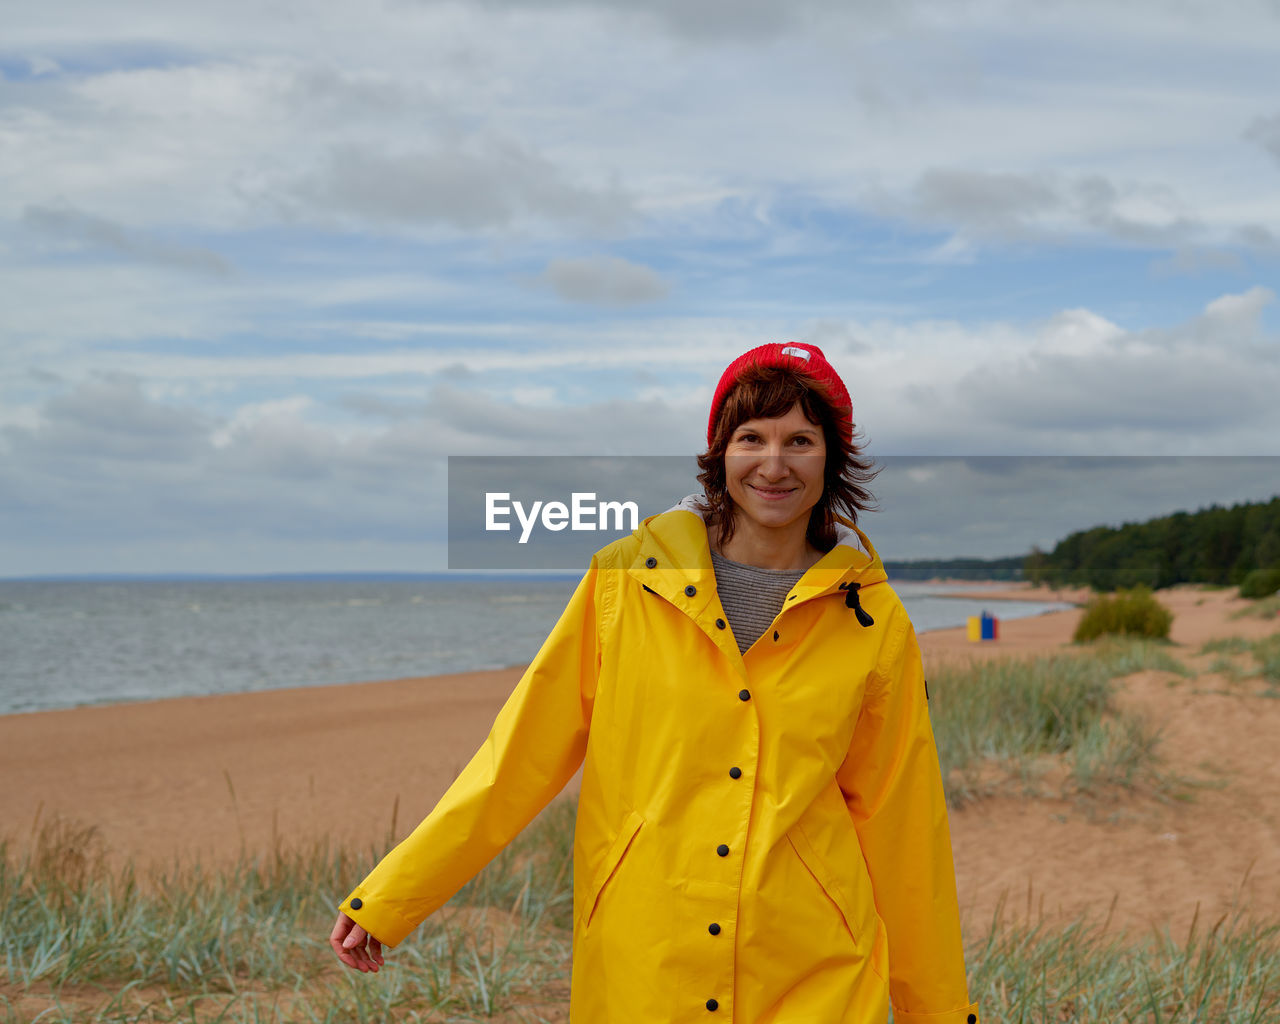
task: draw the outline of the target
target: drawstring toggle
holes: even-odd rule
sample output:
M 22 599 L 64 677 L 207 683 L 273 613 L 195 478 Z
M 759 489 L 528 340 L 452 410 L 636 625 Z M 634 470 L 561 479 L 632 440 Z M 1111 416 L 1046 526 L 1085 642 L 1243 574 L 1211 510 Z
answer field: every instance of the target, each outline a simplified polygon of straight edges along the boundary
M 874 625 L 874 619 L 860 606 L 858 592 L 861 585 L 855 582 L 847 585 L 847 589 L 845 602 L 846 606 L 853 609 L 860 626 L 867 627 Z

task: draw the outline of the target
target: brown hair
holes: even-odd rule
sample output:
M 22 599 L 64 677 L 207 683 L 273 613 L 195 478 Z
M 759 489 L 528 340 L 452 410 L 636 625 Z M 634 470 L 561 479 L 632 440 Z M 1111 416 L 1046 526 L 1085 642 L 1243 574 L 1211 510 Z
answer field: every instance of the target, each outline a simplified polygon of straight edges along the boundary
M 858 512 L 874 509 L 874 498 L 866 486 L 878 472 L 871 459 L 863 457 L 856 430 L 847 443 L 842 436 L 838 418 L 822 385 L 807 375 L 789 368 L 752 366 L 744 371 L 721 407 L 710 446 L 704 454 L 697 456 L 709 525 L 718 527 L 721 543 L 731 538 L 735 529 L 735 505 L 726 486 L 725 452 L 735 429 L 749 419 L 782 417 L 798 403 L 807 419 L 822 429 L 826 446 L 823 495 L 811 511 L 806 538 L 817 550 L 828 552 L 836 543 L 835 519 L 838 513 L 856 524 Z

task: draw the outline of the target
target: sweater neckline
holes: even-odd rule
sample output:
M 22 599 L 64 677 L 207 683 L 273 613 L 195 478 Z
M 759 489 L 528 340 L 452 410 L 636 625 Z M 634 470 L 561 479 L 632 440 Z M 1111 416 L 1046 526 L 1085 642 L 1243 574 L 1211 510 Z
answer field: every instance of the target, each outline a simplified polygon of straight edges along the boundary
M 730 567 L 743 569 L 758 573 L 767 574 L 781 578 L 789 578 L 796 582 L 805 575 L 806 569 L 795 570 L 771 569 L 752 565 L 727 558 L 712 549 L 710 552 L 713 562 L 717 562 Z

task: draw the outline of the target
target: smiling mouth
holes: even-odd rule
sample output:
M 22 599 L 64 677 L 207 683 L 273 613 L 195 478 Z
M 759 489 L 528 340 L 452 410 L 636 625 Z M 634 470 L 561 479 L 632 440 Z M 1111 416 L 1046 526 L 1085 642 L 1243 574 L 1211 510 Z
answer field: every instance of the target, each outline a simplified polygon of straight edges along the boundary
M 755 485 L 747 485 L 757 494 L 763 498 L 770 500 L 779 500 L 785 498 L 795 492 L 796 488 L 768 488 Z

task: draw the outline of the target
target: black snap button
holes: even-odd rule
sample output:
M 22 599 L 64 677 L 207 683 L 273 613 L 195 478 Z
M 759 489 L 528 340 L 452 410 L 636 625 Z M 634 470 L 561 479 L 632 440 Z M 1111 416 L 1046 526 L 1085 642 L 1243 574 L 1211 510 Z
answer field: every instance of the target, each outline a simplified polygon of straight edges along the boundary
M 977 1024 L 977 1016 L 971 1013 L 967 1017 L 967 1024 Z
M 740 778 L 742 772 L 740 768 L 735 766 L 729 770 L 729 774 L 731 778 L 736 779 Z
M 687 585 L 684 590 L 685 594 L 690 597 L 695 596 L 697 591 L 695 585 Z
M 717 1000 L 713 998 L 706 1001 L 706 1007 L 709 1011 L 713 1011 L 717 1010 L 719 1005 Z
M 726 624 L 725 620 L 721 618 L 717 618 L 715 621 L 717 628 L 723 630 L 726 628 Z
M 745 689 L 741 689 L 738 695 L 740 700 L 745 702 L 750 700 L 750 695 L 749 690 Z
M 730 851 L 728 846 L 724 844 L 720 844 L 717 848 L 716 852 L 721 857 L 727 857 Z
M 778 631 L 774 631 L 773 635 L 773 639 L 775 642 L 779 640 L 780 635 Z
M 646 559 L 645 564 L 647 568 L 652 568 L 656 567 L 657 563 L 656 558 L 651 556 Z
M 350 900 L 349 905 L 351 909 L 358 910 L 363 906 L 362 901 L 359 897 L 355 897 Z
M 717 923 L 712 922 L 708 927 L 708 930 L 710 934 L 714 936 L 719 934 L 721 930 L 721 926 Z

